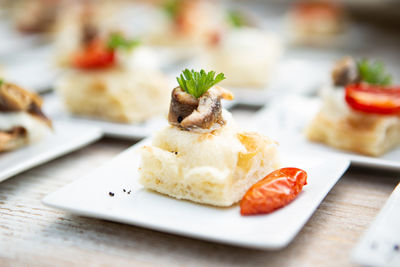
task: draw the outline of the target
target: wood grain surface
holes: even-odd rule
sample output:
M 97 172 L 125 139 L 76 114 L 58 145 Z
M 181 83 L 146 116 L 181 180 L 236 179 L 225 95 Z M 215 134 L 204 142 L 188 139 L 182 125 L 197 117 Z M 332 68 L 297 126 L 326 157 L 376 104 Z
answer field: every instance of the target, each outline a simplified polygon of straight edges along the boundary
M 40 201 L 44 196 L 77 179 L 104 163 L 134 143 L 109 139 L 103 139 L 97 143 L 33 169 L 0 183 L 0 266 L 123 266 L 208 266 L 212 265 L 231 266 L 357 266 L 350 262 L 350 255 L 355 245 L 381 208 L 399 180 L 400 174 L 373 170 L 350 168 L 324 200 L 318 209 L 292 243 L 286 248 L 279 251 L 261 251 L 228 246 L 167 234 L 127 225 L 77 216 L 44 206 Z

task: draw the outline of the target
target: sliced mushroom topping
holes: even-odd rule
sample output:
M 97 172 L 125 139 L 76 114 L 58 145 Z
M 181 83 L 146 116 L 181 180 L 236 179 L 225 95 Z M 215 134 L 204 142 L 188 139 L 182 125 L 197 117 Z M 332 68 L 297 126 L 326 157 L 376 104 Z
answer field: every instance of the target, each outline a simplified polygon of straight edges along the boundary
M 191 114 L 198 107 L 199 103 L 198 99 L 182 90 L 179 86 L 172 91 L 170 109 L 168 119 L 171 125 L 180 126 L 180 124 L 183 120 L 185 118 Z
M 42 104 L 42 100 L 35 94 L 29 92 L 14 84 L 8 83 L 3 82 L 0 87 L 0 111 L 4 112 L 8 112 L 25 111 L 38 118 L 43 120 L 51 128 L 51 122 L 44 114 L 41 109 Z
M 97 27 L 92 23 L 89 21 L 84 21 L 82 28 L 81 44 L 85 45 L 89 44 L 99 35 Z
M 221 98 L 229 100 L 233 100 L 233 96 L 231 92 L 219 86 L 215 86 L 211 88 L 198 99 L 185 92 L 179 87 L 177 87 L 173 90 L 172 95 L 169 115 L 168 119 L 170 124 L 186 130 L 197 129 L 195 128 L 210 129 L 215 122 L 222 126 L 225 122 L 222 117 L 222 113 Z
M 25 144 L 27 141 L 28 132 L 27 131 L 24 127 L 20 127 L 18 126 L 6 131 L 4 130 L 0 130 L 0 152 L 11 150 L 12 150 L 21 146 Z
M 333 69 L 332 74 L 332 79 L 335 86 L 345 86 L 349 84 L 354 83 L 360 82 L 361 78 L 358 69 L 357 64 L 353 58 L 348 56 L 342 59 L 336 63 Z

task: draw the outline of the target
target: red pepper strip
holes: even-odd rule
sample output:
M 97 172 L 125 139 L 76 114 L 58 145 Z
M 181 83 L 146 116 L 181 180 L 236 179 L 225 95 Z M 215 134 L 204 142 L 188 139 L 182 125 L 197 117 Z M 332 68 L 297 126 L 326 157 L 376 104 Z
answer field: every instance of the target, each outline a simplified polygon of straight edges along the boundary
M 307 184 L 307 173 L 301 169 L 295 168 L 283 168 L 272 172 L 251 187 L 244 196 L 240 203 L 241 215 L 252 215 L 270 213 L 288 204 L 301 192 L 303 186 Z
M 386 87 L 362 83 L 360 84 L 353 84 L 346 86 L 345 99 L 349 106 L 355 110 L 362 111 L 362 112 L 379 114 L 390 115 L 400 115 L 400 87 Z
M 85 48 L 74 55 L 73 61 L 73 65 L 78 68 L 85 69 L 93 69 L 104 68 L 109 67 L 113 65 L 115 61 L 115 52 L 113 49 L 109 49 L 103 41 L 99 39 L 95 39 L 90 43 Z

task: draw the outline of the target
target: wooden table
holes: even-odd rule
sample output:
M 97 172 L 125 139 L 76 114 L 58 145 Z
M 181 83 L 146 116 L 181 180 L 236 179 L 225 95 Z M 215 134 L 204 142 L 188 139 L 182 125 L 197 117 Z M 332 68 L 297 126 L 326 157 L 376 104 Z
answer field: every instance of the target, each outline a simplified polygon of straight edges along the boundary
M 200 266 L 213 265 L 318 266 L 352 266 L 350 255 L 355 245 L 381 208 L 399 180 L 400 173 L 394 173 L 353 168 L 349 170 L 328 195 L 315 213 L 291 244 L 286 248 L 279 251 L 261 251 L 216 244 L 144 229 L 138 227 L 77 216 L 61 211 L 46 207 L 41 203 L 41 199 L 48 194 L 84 175 L 110 159 L 133 144 L 134 142 L 104 139 L 96 143 L 73 153 L 21 174 L 0 184 L 0 266 L 29 265 L 61 266 L 74 264 L 83 266 L 96 265 L 112 266 L 117 265 L 190 265 Z M 236 118 L 244 122 L 247 115 L 242 113 L 235 113 Z

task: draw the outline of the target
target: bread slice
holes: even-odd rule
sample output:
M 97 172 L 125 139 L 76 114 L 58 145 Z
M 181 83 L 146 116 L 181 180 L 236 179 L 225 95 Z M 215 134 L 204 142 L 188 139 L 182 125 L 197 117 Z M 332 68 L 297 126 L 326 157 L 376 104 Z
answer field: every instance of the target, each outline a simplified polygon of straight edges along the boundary
M 112 69 L 93 71 L 72 71 L 61 79 L 58 84 L 56 89 L 61 96 L 67 109 L 72 114 L 125 123 L 136 122 L 141 122 L 155 115 L 166 113 L 168 109 L 168 104 L 170 93 L 167 80 L 162 74 L 157 71 L 141 71 L 137 70 L 133 71 L 129 71 L 123 68 L 112 68 Z
M 173 197 L 216 206 L 230 206 L 239 201 L 250 187 L 269 173 L 279 167 L 277 148 L 277 143 L 266 137 L 256 133 L 238 132 L 231 119 L 221 128 L 211 132 L 199 133 L 181 130 L 173 126 L 169 126 L 156 135 L 151 146 L 146 146 L 141 150 L 142 158 L 140 169 L 140 180 L 144 187 Z
M 347 150 L 370 156 L 379 156 L 400 145 L 400 117 L 383 115 L 369 114 L 358 112 L 350 109 L 346 104 L 343 97 L 339 99 L 326 99 L 321 110 L 316 116 L 306 130 L 306 135 L 309 140 L 324 143 L 336 148 Z M 343 103 L 338 103 L 339 100 Z

